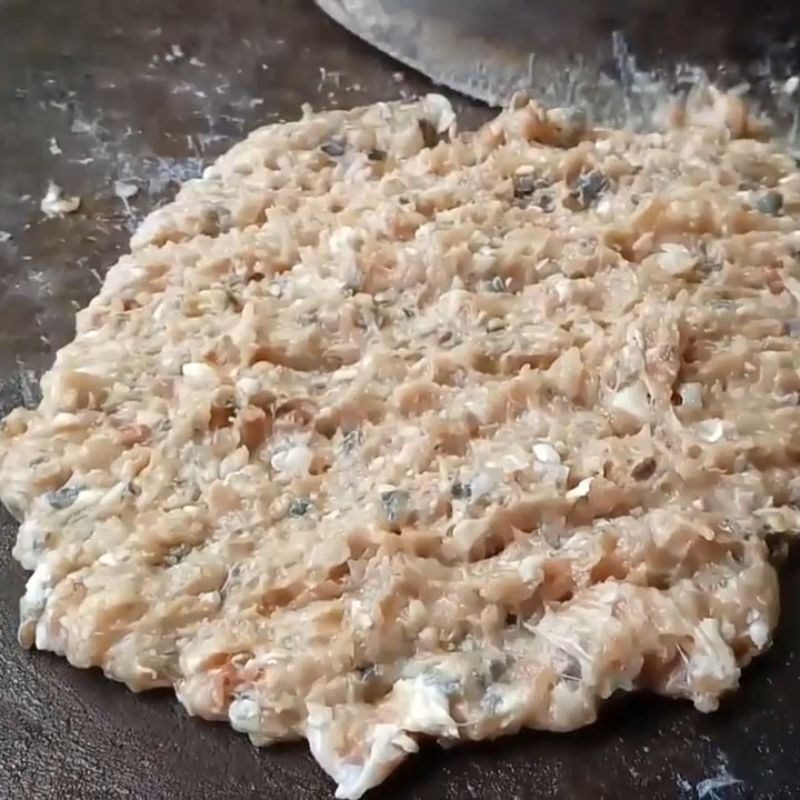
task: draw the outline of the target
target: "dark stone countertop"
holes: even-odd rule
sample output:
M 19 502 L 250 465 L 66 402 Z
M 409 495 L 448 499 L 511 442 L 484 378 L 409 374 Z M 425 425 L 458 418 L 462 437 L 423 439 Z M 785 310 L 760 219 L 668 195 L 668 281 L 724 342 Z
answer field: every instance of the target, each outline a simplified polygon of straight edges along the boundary
M 398 67 L 334 26 L 306 0 L 120 0 L 116 3 L 56 0 L 0 0 L 0 229 L 13 237 L 0 245 L 0 412 L 36 400 L 36 378 L 72 334 L 74 310 L 91 299 L 106 268 L 124 251 L 129 233 L 147 211 L 171 196 L 179 182 L 192 176 L 254 126 L 297 114 L 302 101 L 319 107 L 376 101 L 430 88 L 421 78 L 395 79 Z M 374 795 L 411 800 L 562 798 L 790 798 L 800 796 L 800 617 L 790 605 L 800 589 L 800 572 L 795 565 L 785 572 L 785 612 L 773 650 L 745 673 L 741 691 L 713 715 L 701 715 L 685 704 L 644 697 L 630 697 L 605 709 L 599 724 L 570 735 L 526 733 L 490 744 L 442 750 L 431 744 Z M 16 642 L 17 604 L 26 577 L 9 556 L 16 526 L 3 511 L 0 532 L 0 800 L 67 798 L 134 798 L 144 800 L 244 800 L 251 798 L 306 800 L 332 797 L 332 786 L 301 744 L 258 750 L 227 727 L 190 719 L 167 692 L 136 696 L 93 671 L 76 670 L 52 655 L 23 651 Z M 45 219 L 38 206 L 50 179 L 83 199 L 80 212 L 61 219 Z M 141 189 L 126 205 L 113 193 L 114 180 L 133 182 Z M 729 775 L 740 782 L 707 783 Z

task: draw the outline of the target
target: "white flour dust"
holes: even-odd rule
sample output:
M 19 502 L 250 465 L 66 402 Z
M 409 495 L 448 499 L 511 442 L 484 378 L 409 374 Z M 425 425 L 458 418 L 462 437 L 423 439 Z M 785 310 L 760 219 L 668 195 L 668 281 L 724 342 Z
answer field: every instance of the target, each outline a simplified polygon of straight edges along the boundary
M 728 757 L 724 752 L 718 750 L 717 755 L 718 762 L 715 774 L 701 780 L 694 784 L 683 776 L 679 776 L 676 781 L 682 795 L 687 795 L 698 800 L 732 800 L 732 798 L 742 796 L 740 792 L 745 786 L 744 782 L 730 772 Z

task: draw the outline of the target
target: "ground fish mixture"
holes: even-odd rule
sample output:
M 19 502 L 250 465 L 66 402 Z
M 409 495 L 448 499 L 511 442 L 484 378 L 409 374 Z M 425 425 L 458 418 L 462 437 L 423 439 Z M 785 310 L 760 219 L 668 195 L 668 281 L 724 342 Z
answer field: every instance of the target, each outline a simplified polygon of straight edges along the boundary
M 619 690 L 648 690 L 688 699 L 707 712 L 737 683 L 741 667 L 768 646 L 778 613 L 778 586 L 768 555 L 767 535 L 797 529 L 800 486 L 800 174 L 794 160 L 768 143 L 739 100 L 712 93 L 704 110 L 676 106 L 667 133 L 642 134 L 593 128 L 578 109 L 543 109 L 523 97 L 478 132 L 457 135 L 453 112 L 444 97 L 320 114 L 255 131 L 144 222 L 94 300 L 77 317 L 77 334 L 42 380 L 42 405 L 8 415 L 0 437 L 0 496 L 22 522 L 14 554 L 32 574 L 21 602 L 20 642 L 62 654 L 78 667 L 97 666 L 135 691 L 170 686 L 191 714 L 228 721 L 258 744 L 303 737 L 344 798 L 357 798 L 381 781 L 429 736 L 447 742 L 492 738 L 527 727 L 564 731 L 592 722 L 602 701 Z

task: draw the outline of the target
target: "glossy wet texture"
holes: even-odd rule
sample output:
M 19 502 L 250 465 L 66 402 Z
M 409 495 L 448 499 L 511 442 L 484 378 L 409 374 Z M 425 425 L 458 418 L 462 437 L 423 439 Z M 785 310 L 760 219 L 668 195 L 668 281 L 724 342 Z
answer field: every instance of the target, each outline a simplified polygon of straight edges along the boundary
M 172 195 L 177 183 L 192 176 L 254 126 L 298 114 L 300 103 L 354 105 L 428 88 L 420 78 L 394 79 L 398 67 L 337 28 L 308 2 L 239 0 L 236 4 L 171 0 L 66 3 L 53 0 L 0 0 L 0 229 L 13 237 L 0 245 L 0 408 L 36 401 L 35 376 L 51 363 L 54 350 L 71 338 L 75 304 L 84 305 L 97 290 L 100 276 L 125 248 L 128 236 L 145 212 Z M 784 571 L 784 613 L 772 651 L 745 672 L 742 689 L 718 713 L 703 717 L 687 705 L 636 697 L 609 708 L 598 725 L 572 735 L 524 734 L 492 744 L 444 751 L 432 745 L 375 794 L 404 800 L 619 797 L 792 798 L 800 794 L 800 715 L 796 700 L 800 674 L 800 615 L 793 613 L 800 584 L 797 558 Z M 302 744 L 257 751 L 230 729 L 188 718 L 166 694 L 134 695 L 95 672 L 78 671 L 54 656 L 24 652 L 16 642 L 17 606 L 25 576 L 9 555 L 16 526 L 4 511 L 0 525 L 0 798 L 114 798 L 243 800 L 247 798 L 328 798 L 333 789 Z M 45 220 L 38 207 L 50 179 L 83 198 L 80 211 L 63 219 Z M 113 193 L 115 179 L 135 184 L 140 191 L 125 203 Z

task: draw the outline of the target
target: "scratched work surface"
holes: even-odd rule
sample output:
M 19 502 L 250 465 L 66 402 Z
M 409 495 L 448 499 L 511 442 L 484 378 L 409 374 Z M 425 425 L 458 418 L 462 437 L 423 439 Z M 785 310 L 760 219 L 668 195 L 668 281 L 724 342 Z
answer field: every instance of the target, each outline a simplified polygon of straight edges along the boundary
M 396 67 L 327 21 L 308 1 L 120 0 L 116 1 L 0 0 L 0 232 L 0 282 L 0 410 L 36 401 L 35 377 L 51 362 L 54 350 L 71 338 L 73 312 L 96 292 L 104 270 L 123 251 L 131 228 L 152 208 L 253 126 L 297 114 L 302 101 L 318 106 L 368 102 L 428 88 L 420 78 L 398 79 Z M 703 716 L 681 703 L 634 697 L 606 710 L 599 725 L 571 735 L 524 734 L 492 744 L 444 751 L 431 745 L 374 795 L 403 800 L 549 798 L 788 798 L 800 796 L 800 616 L 791 609 L 800 589 L 800 569 L 785 569 L 784 603 L 787 607 L 772 651 L 746 672 L 741 691 L 715 715 Z M 75 670 L 51 655 L 23 652 L 16 643 L 17 603 L 25 577 L 9 556 L 16 525 L 3 512 L 0 533 L 0 798 L 140 798 L 144 800 L 244 800 L 254 798 L 305 800 L 330 797 L 331 786 L 301 744 L 259 751 L 226 727 L 189 719 L 166 692 L 137 697 L 93 672 Z M 80 211 L 63 219 L 45 220 L 38 205 L 50 178 L 83 200 Z M 115 180 L 139 188 L 126 202 L 115 195 Z

